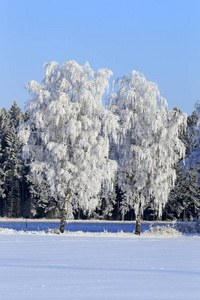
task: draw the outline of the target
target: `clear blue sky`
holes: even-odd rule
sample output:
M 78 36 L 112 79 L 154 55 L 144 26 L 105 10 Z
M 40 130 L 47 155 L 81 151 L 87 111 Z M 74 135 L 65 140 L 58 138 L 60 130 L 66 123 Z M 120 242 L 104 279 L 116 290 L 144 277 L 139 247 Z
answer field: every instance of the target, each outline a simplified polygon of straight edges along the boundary
M 15 98 L 23 110 L 26 100 L 30 97 L 23 85 L 33 79 L 41 83 L 44 73 L 43 62 L 56 61 L 61 64 L 65 61 L 73 59 L 82 64 L 88 61 L 94 70 L 105 67 L 112 70 L 115 78 L 128 73 L 134 69 L 143 73 L 148 80 L 157 83 L 162 96 L 166 98 L 170 109 L 177 106 L 183 111 L 190 115 L 193 110 L 195 101 L 200 100 L 200 0 L 90 0 L 4 0 L 0 0 L 0 39 L 1 43 L 0 50 L 0 107 L 10 108 Z

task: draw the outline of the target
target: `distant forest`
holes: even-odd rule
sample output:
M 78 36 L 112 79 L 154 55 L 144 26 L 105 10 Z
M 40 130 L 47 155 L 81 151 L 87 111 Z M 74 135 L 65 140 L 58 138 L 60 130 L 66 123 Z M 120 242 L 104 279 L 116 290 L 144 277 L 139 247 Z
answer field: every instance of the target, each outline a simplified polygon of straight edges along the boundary
M 54 62 L 45 64 L 46 72 L 41 85 L 33 80 L 27 86 L 32 98 L 27 102 L 26 111 L 22 112 L 15 100 L 10 109 L 0 108 L 0 216 L 12 218 L 60 218 L 65 208 L 67 218 L 73 219 L 134 220 L 138 213 L 144 220 L 191 220 L 198 219 L 200 211 L 200 102 L 196 102 L 194 112 L 189 117 L 176 107 L 172 111 L 168 108 L 166 100 L 161 97 L 157 85 L 146 80 L 143 74 L 134 71 L 114 81 L 112 92 L 109 92 L 109 79 L 112 74 L 111 70 L 101 69 L 94 73 L 89 64 L 81 65 L 74 61 L 67 61 L 61 66 Z M 108 95 L 104 96 L 107 89 Z

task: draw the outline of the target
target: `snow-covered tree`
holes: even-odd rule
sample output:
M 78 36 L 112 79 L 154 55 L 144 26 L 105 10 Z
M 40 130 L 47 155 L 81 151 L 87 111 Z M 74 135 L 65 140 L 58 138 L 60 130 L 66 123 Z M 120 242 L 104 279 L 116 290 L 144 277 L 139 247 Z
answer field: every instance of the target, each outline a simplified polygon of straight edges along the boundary
M 171 191 L 169 196 L 169 200 L 164 210 L 164 217 L 174 219 L 172 218 L 185 219 L 191 219 L 197 215 L 199 204 L 199 196 L 198 198 L 199 191 L 198 178 L 196 170 L 190 165 L 188 169 L 188 159 L 186 159 L 186 163 L 182 160 L 176 164 L 176 176 L 177 174 L 175 185 Z M 196 134 L 197 126 L 198 114 L 195 109 L 191 116 L 187 116 L 187 130 L 180 137 L 184 144 L 186 148 L 186 158 L 190 156 L 190 155 L 196 147 L 196 143 L 194 138 Z
M 57 212 L 56 204 L 53 198 L 48 194 L 48 189 L 47 182 L 44 178 L 41 183 L 29 172 L 27 176 L 28 188 L 28 200 L 29 200 L 25 208 L 28 214 L 29 218 L 45 218 L 43 217 L 50 218 L 55 218 L 59 217 L 59 212 Z
M 192 137 L 188 147 L 189 149 L 188 154 L 189 154 L 185 162 L 185 164 L 184 169 L 189 170 L 190 168 L 194 168 L 199 174 L 199 178 L 200 176 L 200 101 L 197 101 L 195 104 L 195 111 L 194 111 L 192 120 L 194 120 L 189 128 L 189 134 L 191 131 Z
M 6 144 L 5 138 L 7 133 L 9 132 L 9 120 L 10 122 L 8 111 L 4 108 L 0 110 L 0 155 L 0 213 L 3 217 L 7 212 L 7 208 L 6 193 L 5 175 L 4 168 L 5 157 L 4 156 Z
M 200 194 L 199 196 L 200 189 L 198 181 L 198 176 L 196 171 L 194 168 L 190 168 L 189 172 L 187 172 L 188 182 L 189 182 L 187 192 L 185 196 L 186 199 L 187 197 L 187 206 L 189 206 L 185 209 L 186 211 L 186 216 L 183 216 L 189 220 L 193 220 L 193 218 L 198 218 L 198 216 L 200 209 Z
M 2 196 L 2 204 L 3 202 L 2 214 L 11 217 L 18 217 L 22 215 L 22 188 L 23 168 L 23 164 L 21 156 L 21 151 L 22 145 L 20 141 L 17 133 L 17 129 L 20 124 L 23 120 L 23 114 L 15 101 L 10 110 L 8 111 L 4 109 L 1 110 L 0 119 L 0 127 L 1 155 L 0 159 L 1 167 L 1 179 L 3 186 L 4 192 Z
M 2 201 L 5 197 L 4 181 L 4 176 L 2 165 L 0 165 L 0 195 L 1 203 Z M 2 148 L 0 143 L 0 162 L 3 154 L 2 153 Z
M 187 219 L 193 217 L 197 217 L 200 208 L 199 187 L 200 179 L 200 101 L 195 102 L 195 109 L 191 116 L 188 117 L 188 126 L 186 134 L 182 137 L 187 148 L 187 157 L 184 163 L 181 164 L 182 169 L 185 174 L 187 174 L 187 181 L 188 185 L 187 190 L 184 194 L 182 202 L 184 200 L 183 210 L 184 214 L 182 218 Z
M 69 190 L 70 192 L 70 198 L 68 211 L 72 214 L 80 208 L 89 215 L 97 208 L 101 200 L 100 195 L 103 187 L 105 195 L 112 189 L 114 177 L 117 167 L 116 162 L 109 159 L 109 135 L 114 134 L 114 130 L 117 125 L 116 117 L 102 106 L 102 97 L 108 85 L 108 80 L 112 73 L 109 69 L 100 69 L 95 73 L 90 67 L 88 63 L 80 65 L 74 61 L 67 61 L 61 66 L 54 62 L 45 64 L 46 72 L 42 85 L 32 80 L 27 86 L 34 98 L 27 103 L 27 111 L 29 115 L 29 120 L 22 125 L 19 132 L 21 138 L 24 144 L 23 149 L 23 158 L 30 162 L 31 172 L 40 183 L 45 179 L 47 183 L 47 191 L 55 200 L 59 208 L 62 208 Z
M 163 215 L 164 219 L 176 219 L 174 218 L 181 219 L 185 214 L 185 210 L 187 209 L 188 205 L 188 196 L 187 192 L 189 184 L 189 182 L 185 173 L 183 169 L 180 165 L 180 163 L 178 163 L 176 167 L 176 179 L 174 188 L 171 191 L 169 195 L 169 199 L 163 211 Z
M 196 142 L 194 138 L 195 138 L 197 132 L 197 128 L 198 114 L 196 109 L 195 109 L 192 114 L 187 117 L 187 129 L 185 133 L 181 136 L 181 138 L 186 148 L 186 159 L 196 147 Z
M 118 184 L 124 194 L 125 198 L 123 209 L 128 211 L 130 208 L 134 208 L 136 214 L 141 213 L 151 202 L 159 217 L 161 216 L 163 207 L 167 202 L 169 193 L 174 184 L 176 176 L 174 166 L 184 155 L 185 148 L 179 137 L 180 133 L 185 130 L 186 124 L 186 115 L 174 110 L 168 110 L 166 100 L 162 98 L 156 84 L 147 81 L 143 75 L 133 70 L 130 74 L 118 79 L 114 82 L 114 91 L 109 98 L 109 106 L 111 111 L 119 117 L 119 121 L 120 129 L 118 139 L 118 144 L 114 149 L 112 141 L 112 149 L 115 153 L 111 153 L 111 157 L 115 157 L 119 163 L 118 180 Z
M 174 189 L 170 192 L 169 200 L 165 208 L 165 213 L 167 218 L 175 219 L 174 218 L 185 220 L 193 220 L 193 218 L 197 218 L 200 207 L 200 201 L 199 190 L 200 190 L 198 182 L 198 177 L 195 169 L 191 168 L 187 171 L 180 167 L 179 167 L 177 171 L 177 178 Z
M 25 117 L 21 109 L 18 105 L 16 100 L 15 100 L 9 111 L 10 121 L 12 127 L 16 129 L 15 130 L 19 127 L 19 125 L 23 122 Z

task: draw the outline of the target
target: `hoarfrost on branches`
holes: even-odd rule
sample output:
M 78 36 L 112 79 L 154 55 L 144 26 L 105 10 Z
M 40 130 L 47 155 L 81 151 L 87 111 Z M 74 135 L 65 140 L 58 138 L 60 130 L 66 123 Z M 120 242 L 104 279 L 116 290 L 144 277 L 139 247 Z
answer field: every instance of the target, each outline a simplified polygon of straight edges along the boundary
M 174 166 L 184 155 L 185 148 L 179 137 L 180 133 L 185 130 L 186 124 L 186 115 L 180 113 L 175 110 L 170 111 L 167 107 L 167 103 L 165 99 L 161 97 L 157 85 L 147 81 L 143 75 L 135 71 L 114 81 L 114 91 L 109 97 L 109 103 L 110 109 L 115 115 L 119 116 L 120 131 L 118 137 L 118 146 L 116 144 L 114 157 L 116 157 L 119 165 L 118 180 L 118 184 L 125 195 L 125 204 L 127 209 L 134 208 L 136 214 L 141 213 L 146 208 L 150 202 L 155 206 L 158 216 L 161 216 L 162 210 L 167 201 L 170 190 L 174 184 L 176 176 Z
M 90 214 L 94 211 L 99 204 L 102 186 L 106 189 L 111 189 L 117 167 L 117 163 L 109 159 L 109 134 L 113 133 L 113 138 L 117 123 L 116 118 L 102 106 L 102 97 L 105 91 L 108 87 L 108 80 L 112 73 L 109 69 L 101 69 L 96 73 L 91 69 L 88 63 L 81 65 L 74 61 L 66 61 L 61 67 L 55 62 L 45 63 L 46 72 L 42 85 L 32 80 L 27 86 L 29 92 L 33 95 L 33 99 L 28 102 L 27 109 L 30 115 L 30 119 L 20 127 L 19 134 L 24 143 L 23 152 L 24 159 L 30 162 L 32 172 L 40 182 L 43 179 L 47 180 L 49 188 L 49 192 L 57 201 L 61 207 L 64 200 L 68 189 L 71 189 L 70 208 L 72 212 L 79 208 Z
M 169 193 L 174 184 L 176 176 L 174 166 L 180 159 L 184 157 L 185 149 L 180 137 L 186 126 L 186 115 L 175 109 L 169 110 L 165 99 L 161 97 L 157 84 L 147 81 L 143 75 L 135 71 L 114 81 L 114 91 L 108 98 L 109 109 L 102 107 L 102 96 L 109 87 L 108 80 L 112 74 L 111 70 L 101 69 L 95 73 L 90 67 L 88 63 L 81 65 L 74 61 L 66 61 L 61 67 L 57 62 L 45 63 L 46 73 L 42 85 L 32 80 L 27 87 L 33 98 L 27 103 L 27 110 L 30 116 L 29 120 L 20 127 L 19 134 L 23 142 L 23 158 L 30 163 L 32 173 L 41 183 L 44 179 L 47 183 L 49 194 L 57 201 L 58 207 L 62 206 L 68 190 L 71 189 L 71 195 L 69 209 L 72 213 L 80 208 L 86 213 L 91 214 L 101 203 L 103 195 L 109 198 L 112 193 L 117 170 L 118 177 L 117 182 L 124 195 L 123 205 L 125 209 L 133 208 L 136 214 L 143 211 L 150 204 L 157 212 L 158 216 L 161 216 L 162 210 L 167 201 Z

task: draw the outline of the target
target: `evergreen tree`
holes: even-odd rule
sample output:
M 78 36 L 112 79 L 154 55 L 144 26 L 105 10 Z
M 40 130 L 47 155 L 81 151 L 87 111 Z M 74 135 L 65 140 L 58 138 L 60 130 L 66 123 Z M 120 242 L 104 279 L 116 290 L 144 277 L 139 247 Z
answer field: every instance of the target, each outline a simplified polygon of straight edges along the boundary
M 2 165 L 0 165 L 0 208 L 2 204 L 2 202 L 5 196 L 4 183 L 4 177 Z M 1 143 L 0 146 L 0 162 L 3 154 L 2 153 Z
M 16 100 L 15 100 L 9 111 L 10 119 L 10 121 L 12 128 L 15 128 L 15 132 L 16 131 L 20 124 L 24 122 L 25 117 L 23 113 L 22 112 L 20 106 L 19 108 Z
M 192 168 L 186 172 L 179 166 L 177 173 L 177 178 L 175 188 L 171 191 L 169 199 L 164 211 L 164 217 L 168 219 L 172 219 L 177 218 L 185 221 L 190 219 L 190 221 L 198 217 L 198 212 L 200 208 L 200 202 L 198 178 L 196 171 Z
M 198 114 L 196 110 L 194 110 L 191 116 L 188 116 L 187 121 L 187 129 L 185 133 L 180 136 L 186 148 L 186 161 L 186 166 L 184 161 L 180 161 L 176 166 L 176 172 L 177 176 L 176 180 L 175 185 L 169 196 L 169 200 L 164 210 L 163 218 L 176 218 L 185 220 L 194 217 L 197 213 L 199 203 L 198 194 L 199 189 L 198 182 L 198 177 L 196 172 L 194 168 L 190 166 L 186 167 L 188 164 L 188 160 L 192 152 L 196 149 L 197 145 L 195 141 L 195 137 L 197 129 Z
M 188 116 L 187 119 L 187 129 L 184 134 L 180 137 L 185 145 L 186 149 L 186 157 L 188 157 L 191 153 L 194 147 L 195 149 L 196 145 L 194 138 L 195 137 L 197 128 L 198 114 L 196 110 L 194 110 L 192 114 L 193 115 Z
M 21 154 L 22 145 L 20 141 L 18 136 L 17 129 L 20 124 L 23 120 L 23 114 L 15 101 L 13 105 L 9 111 L 3 109 L 0 116 L 1 126 L 0 130 L 1 134 L 1 155 L 0 159 L 1 167 L 1 174 L 4 192 L 1 199 L 2 204 L 1 207 L 1 214 L 4 216 L 13 217 L 17 217 L 22 216 L 23 212 L 22 203 L 22 188 L 23 168 L 23 164 Z
M 169 199 L 164 209 L 163 214 L 163 219 L 182 219 L 185 210 L 187 206 L 188 198 L 187 200 L 186 192 L 188 188 L 188 184 L 189 184 L 185 173 L 179 163 L 176 168 L 176 180 L 174 188 L 170 191 Z
M 6 136 L 9 131 L 9 121 L 10 121 L 8 112 L 7 111 L 4 107 L 3 109 L 0 109 L 0 152 L 1 150 L 0 159 L 0 183 L 1 194 L 0 203 L 0 212 L 1 216 L 4 216 L 7 210 L 6 191 L 5 178 L 4 165 L 5 159 L 4 152 L 5 154 L 6 140 Z
M 185 196 L 186 196 L 188 200 L 187 215 L 187 219 L 191 220 L 194 218 L 198 219 L 198 214 L 200 210 L 200 188 L 198 182 L 198 176 L 195 169 L 193 168 L 191 168 L 188 173 L 188 183 L 189 181 L 187 192 Z
M 18 217 L 22 215 L 21 198 L 20 186 L 22 175 L 22 170 L 23 166 L 21 158 L 21 143 L 20 143 L 16 132 L 14 132 L 14 128 L 12 126 L 9 134 L 8 132 L 5 139 L 6 141 L 6 145 L 4 153 L 4 159 L 3 168 L 5 177 L 4 180 L 4 184 L 6 192 L 7 209 L 7 213 L 9 217 Z
M 185 140 L 189 140 L 187 148 L 188 150 L 188 155 L 185 161 L 185 164 L 184 169 L 189 170 L 190 168 L 194 168 L 197 172 L 198 173 L 200 169 L 200 121 L 200 103 L 198 100 L 195 105 L 195 110 L 192 115 L 188 119 L 188 125 L 188 130 L 187 134 L 189 135 L 189 139 L 185 138 Z
M 29 174 L 27 175 L 28 189 L 29 194 L 28 195 L 29 201 L 27 204 L 26 210 L 27 210 L 29 218 L 56 218 L 60 217 L 59 211 L 57 208 L 55 200 L 51 197 L 49 196 L 48 191 L 48 187 L 47 182 L 44 178 L 40 183 L 31 173 L 29 169 Z

